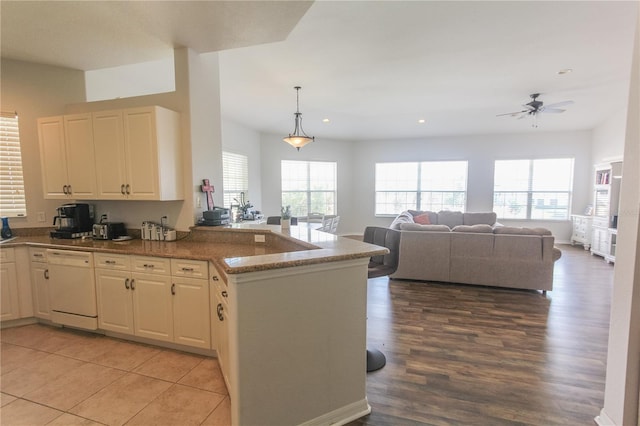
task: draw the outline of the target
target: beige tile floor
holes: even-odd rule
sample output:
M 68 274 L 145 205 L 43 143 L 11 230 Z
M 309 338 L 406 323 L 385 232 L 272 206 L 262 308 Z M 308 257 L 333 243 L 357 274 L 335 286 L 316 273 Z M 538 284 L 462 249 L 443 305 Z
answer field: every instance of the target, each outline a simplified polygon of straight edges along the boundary
M 4 426 L 23 425 L 224 425 L 230 424 L 230 400 L 216 359 L 182 352 L 134 343 L 85 332 L 34 324 L 0 330 L 0 424 Z

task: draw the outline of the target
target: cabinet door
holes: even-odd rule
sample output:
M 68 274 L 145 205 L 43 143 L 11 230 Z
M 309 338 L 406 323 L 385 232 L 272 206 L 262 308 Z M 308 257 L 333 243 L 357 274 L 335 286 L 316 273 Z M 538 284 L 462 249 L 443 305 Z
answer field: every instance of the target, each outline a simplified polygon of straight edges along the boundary
M 113 270 L 107 269 L 96 269 L 96 281 L 98 316 L 99 328 L 129 334 L 134 334 L 133 308 L 130 273 L 126 271 Z
M 207 279 L 202 279 L 178 278 L 174 277 L 172 287 L 174 318 L 174 341 L 181 344 L 209 349 L 211 348 L 211 333 L 209 317 L 209 284 Z
M 38 120 L 38 128 L 40 152 L 44 199 L 64 199 L 69 197 L 66 192 L 69 183 L 67 172 L 67 164 L 65 147 L 64 124 L 62 115 L 54 117 L 42 118 Z
M 156 126 L 154 108 L 137 108 L 135 109 L 128 109 L 124 111 L 124 136 L 127 162 L 126 169 L 129 199 L 141 200 L 159 200 L 158 181 L 159 183 L 158 160 Z
M 91 114 L 77 114 L 73 115 L 64 116 L 66 154 L 69 183 L 71 190 L 71 198 L 78 199 L 96 199 L 96 181 L 95 158 L 93 135 L 93 128 Z
M 31 278 L 33 295 L 34 309 L 34 315 L 38 318 L 46 319 L 50 320 L 51 315 L 49 293 L 48 273 L 47 264 L 42 262 L 31 262 Z
M 132 287 L 134 311 L 134 326 L 136 335 L 153 339 L 167 341 L 173 341 L 173 312 L 171 290 L 171 276 L 134 273 L 132 276 Z
M 216 351 L 219 365 L 230 394 L 231 392 L 231 388 L 229 366 L 229 344 L 228 317 L 227 306 L 218 292 L 213 299 L 216 305 L 211 307 L 213 315 L 213 327 L 215 328 L 216 344 Z
M 17 281 L 16 266 L 15 262 L 2 262 L 0 265 L 0 320 L 10 320 L 19 318 L 19 309 L 18 286 Z
M 97 195 L 99 199 L 122 199 L 126 197 L 126 167 L 123 124 L 122 112 L 118 110 L 93 113 L 93 120 L 94 140 L 96 159 L 97 189 Z

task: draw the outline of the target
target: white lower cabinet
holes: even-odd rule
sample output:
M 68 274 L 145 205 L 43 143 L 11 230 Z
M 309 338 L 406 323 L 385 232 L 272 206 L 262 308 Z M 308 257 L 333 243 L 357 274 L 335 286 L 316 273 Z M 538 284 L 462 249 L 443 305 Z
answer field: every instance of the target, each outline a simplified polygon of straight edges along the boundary
M 30 273 L 32 289 L 33 299 L 34 316 L 38 318 L 49 320 L 51 319 L 50 298 L 49 292 L 48 269 L 46 254 L 46 249 L 42 248 L 30 248 L 29 252 L 30 262 Z
M 0 250 L 0 320 L 11 320 L 20 318 L 20 310 L 18 290 L 18 286 L 17 271 L 15 259 L 15 252 L 13 248 L 8 248 Z
M 137 256 L 103 254 L 99 253 L 95 255 L 96 261 L 96 277 L 99 327 L 105 330 L 134 335 L 155 340 L 170 342 L 207 349 L 211 349 L 209 315 L 209 288 L 207 280 L 192 278 L 183 275 L 171 276 L 172 264 L 171 259 Z
M 227 286 L 223 281 L 219 274 L 214 273 L 214 265 L 210 263 L 211 279 L 210 283 L 211 287 L 211 302 L 212 346 L 216 351 L 219 364 L 229 393 L 231 393 L 229 355 L 229 320 L 228 299 L 229 295 Z

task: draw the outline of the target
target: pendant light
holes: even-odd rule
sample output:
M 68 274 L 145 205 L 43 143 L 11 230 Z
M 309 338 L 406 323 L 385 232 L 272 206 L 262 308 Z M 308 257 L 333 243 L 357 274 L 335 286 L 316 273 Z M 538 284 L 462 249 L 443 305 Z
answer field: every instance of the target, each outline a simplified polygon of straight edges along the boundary
M 301 147 L 302 147 L 309 143 L 314 141 L 315 137 L 308 137 L 302 128 L 302 115 L 299 111 L 299 90 L 302 88 L 299 86 L 293 87 L 296 91 L 296 100 L 297 108 L 295 114 L 295 126 L 293 134 L 289 134 L 288 137 L 283 138 L 283 141 L 289 144 L 294 147 L 299 151 Z

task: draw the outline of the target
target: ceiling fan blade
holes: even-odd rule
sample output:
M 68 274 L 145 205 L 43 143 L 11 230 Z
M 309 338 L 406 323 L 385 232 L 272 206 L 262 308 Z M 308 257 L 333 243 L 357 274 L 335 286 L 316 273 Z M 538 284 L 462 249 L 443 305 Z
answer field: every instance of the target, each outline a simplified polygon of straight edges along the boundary
M 540 110 L 540 111 L 546 113 L 561 113 L 565 111 L 564 109 L 545 107 Z
M 529 112 L 528 110 L 525 110 L 521 111 L 507 113 L 499 114 L 495 115 L 497 116 L 510 116 L 514 117 L 520 114 Z
M 556 108 L 564 106 L 572 105 L 574 102 L 575 101 L 567 100 L 569 101 L 564 101 L 552 104 L 546 106 L 546 108 Z

